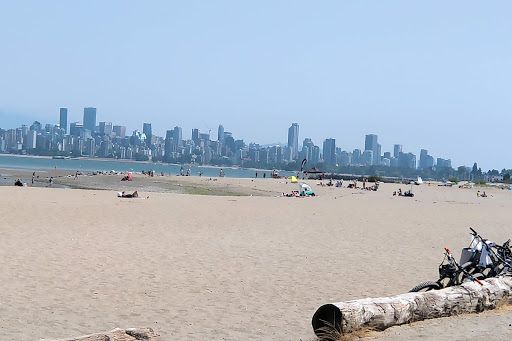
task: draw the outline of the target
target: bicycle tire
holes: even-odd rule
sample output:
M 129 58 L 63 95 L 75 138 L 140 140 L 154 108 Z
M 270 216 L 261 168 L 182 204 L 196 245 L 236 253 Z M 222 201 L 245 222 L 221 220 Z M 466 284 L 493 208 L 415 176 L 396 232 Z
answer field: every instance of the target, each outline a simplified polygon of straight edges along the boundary
M 441 289 L 441 287 L 437 282 L 427 281 L 419 284 L 412 288 L 409 292 L 424 292 L 432 290 L 437 290 Z

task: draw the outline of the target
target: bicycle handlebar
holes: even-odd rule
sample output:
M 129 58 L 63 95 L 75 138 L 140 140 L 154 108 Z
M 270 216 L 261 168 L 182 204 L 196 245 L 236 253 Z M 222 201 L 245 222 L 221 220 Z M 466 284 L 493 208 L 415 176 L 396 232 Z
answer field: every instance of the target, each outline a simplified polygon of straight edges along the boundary
M 478 235 L 478 233 L 471 227 L 468 228 L 472 231 L 472 232 L 474 235 Z

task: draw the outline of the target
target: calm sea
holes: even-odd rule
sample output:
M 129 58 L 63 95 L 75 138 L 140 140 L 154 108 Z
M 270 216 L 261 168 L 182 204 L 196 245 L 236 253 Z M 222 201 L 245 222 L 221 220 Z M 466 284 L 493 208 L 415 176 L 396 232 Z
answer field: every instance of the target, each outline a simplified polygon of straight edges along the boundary
M 178 175 L 182 166 L 185 175 L 189 167 L 191 171 L 191 176 L 199 176 L 199 172 L 202 172 L 202 176 L 211 177 L 218 177 L 220 172 L 219 168 L 206 167 L 183 165 L 184 166 L 153 163 L 149 163 L 122 161 L 108 161 L 88 159 L 56 159 L 46 158 L 4 155 L 0 155 L 0 169 L 4 169 L 30 171 L 45 171 L 57 168 L 61 170 L 84 171 L 116 171 L 123 172 L 127 171 L 134 172 L 139 172 L 153 170 L 156 174 L 165 173 L 165 174 Z M 236 168 L 223 168 L 226 177 L 239 178 L 250 178 L 255 177 L 255 170 Z M 265 172 L 268 178 L 270 175 L 270 170 L 258 170 L 258 177 L 262 177 Z M 294 175 L 294 172 L 280 172 L 280 175 L 285 176 Z

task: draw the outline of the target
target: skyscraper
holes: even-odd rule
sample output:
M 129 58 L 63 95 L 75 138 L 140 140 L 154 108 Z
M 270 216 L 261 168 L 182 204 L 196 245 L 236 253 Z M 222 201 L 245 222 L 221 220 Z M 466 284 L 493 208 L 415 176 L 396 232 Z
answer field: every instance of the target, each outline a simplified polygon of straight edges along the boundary
M 63 129 L 66 134 L 67 134 L 67 118 L 68 112 L 67 108 L 60 108 L 60 128 Z
M 288 147 L 291 151 L 291 155 L 292 159 L 293 160 L 297 159 L 298 155 L 298 145 L 299 125 L 296 123 L 292 123 L 288 131 Z
M 372 151 L 373 153 L 373 163 L 371 164 L 377 165 L 381 164 L 380 163 L 381 148 L 377 141 L 378 141 L 378 136 L 373 134 L 369 134 L 365 136 L 365 151 Z
M 218 140 L 219 142 L 224 143 L 224 137 L 225 139 L 224 132 L 224 127 L 221 125 L 219 125 L 218 130 Z
M 200 141 L 199 134 L 199 129 L 195 128 L 193 129 L 192 130 L 192 141 L 197 145 L 195 146 L 199 145 L 199 139 Z
M 393 157 L 398 159 L 399 155 L 402 151 L 402 145 L 400 144 L 395 144 L 394 147 L 394 152 Z
M 91 134 L 94 133 L 96 125 L 96 108 L 90 107 L 88 107 L 84 108 L 83 124 L 83 128 L 86 129 L 90 130 Z
M 145 134 L 146 138 L 146 145 L 148 146 L 152 145 L 152 128 L 151 123 L 143 123 L 143 133 Z
M 434 164 L 434 160 L 432 156 L 428 154 L 428 151 L 424 149 L 421 149 L 420 154 L 419 167 L 420 169 L 424 169 L 433 168 Z
M 325 164 L 330 165 L 332 165 L 336 164 L 336 148 L 335 139 L 326 139 L 323 144 L 323 157 Z
M 182 144 L 182 128 L 177 126 L 174 127 L 173 137 L 173 141 L 176 146 L 181 146 Z

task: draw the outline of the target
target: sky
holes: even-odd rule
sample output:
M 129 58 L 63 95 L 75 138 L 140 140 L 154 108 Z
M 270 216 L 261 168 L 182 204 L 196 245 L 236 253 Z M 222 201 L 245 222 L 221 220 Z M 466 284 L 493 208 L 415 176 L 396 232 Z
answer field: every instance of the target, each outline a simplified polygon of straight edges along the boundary
M 512 168 L 507 141 L 512 124 L 511 106 L 512 58 L 512 2 L 508 1 L 257 1 L 22 1 L 0 0 L 0 128 L 13 128 L 37 120 L 43 123 L 58 123 L 60 106 L 69 109 L 68 122 L 82 122 L 84 107 L 97 107 L 97 120 L 127 126 L 127 131 L 141 130 L 144 122 L 152 123 L 154 134 L 165 136 L 165 130 L 181 125 L 184 138 L 190 137 L 193 127 L 217 139 L 217 125 L 222 124 L 236 139 L 263 144 L 286 143 L 288 129 L 293 121 L 299 123 L 299 146 L 306 136 L 321 147 L 325 138 L 335 138 L 337 146 L 344 150 L 363 149 L 365 134 L 377 134 L 383 151 L 393 151 L 393 144 L 402 144 L 404 151 L 419 155 L 420 149 L 427 149 L 432 156 L 452 159 L 452 167 L 477 163 L 483 170 Z

